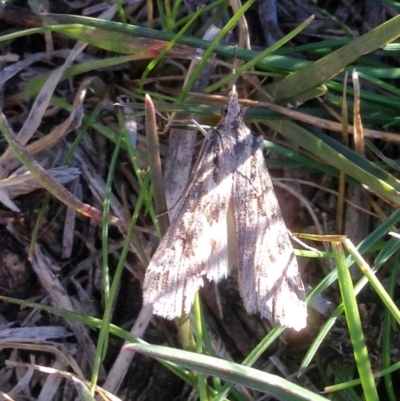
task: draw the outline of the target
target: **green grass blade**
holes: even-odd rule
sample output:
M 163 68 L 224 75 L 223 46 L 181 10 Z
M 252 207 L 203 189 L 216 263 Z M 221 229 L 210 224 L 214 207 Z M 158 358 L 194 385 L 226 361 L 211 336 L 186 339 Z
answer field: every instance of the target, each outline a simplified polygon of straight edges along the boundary
M 365 54 L 370 53 L 395 40 L 400 36 L 400 16 L 397 16 L 360 37 L 353 40 L 347 45 L 320 59 L 301 70 L 288 76 L 281 80 L 268 86 L 268 90 L 276 102 L 281 103 L 286 99 L 300 94 L 314 87 L 319 85 L 332 78 L 358 59 Z
M 350 240 L 346 239 L 344 244 L 365 276 L 375 291 L 392 315 L 398 324 L 400 324 L 400 312 L 396 305 L 384 287 L 376 276 L 374 272 L 368 265 L 351 242 Z M 382 251 L 374 264 L 375 270 L 387 261 L 386 253 L 388 247 L 391 250 L 390 255 L 391 256 L 399 250 L 400 246 L 400 242 L 396 239 L 393 238 L 388 242 L 386 247 Z
M 42 310 L 60 317 L 80 323 L 84 324 L 92 328 L 100 329 L 102 324 L 102 320 L 94 317 L 62 309 L 25 300 L 16 299 L 16 298 L 1 296 L 0 294 L 0 301 L 6 302 L 34 309 Z M 145 344 L 147 343 L 143 340 L 134 336 L 130 333 L 113 324 L 109 324 L 109 333 L 119 337 L 122 339 L 131 343 L 140 343 Z M 194 387 L 194 383 L 192 377 L 188 371 L 172 363 L 162 361 L 161 363 L 183 380 L 188 383 L 189 386 Z
M 377 401 L 379 400 L 367 349 L 363 332 L 357 303 L 354 289 L 350 273 L 346 261 L 343 244 L 340 242 L 333 242 L 332 245 L 335 258 L 338 275 L 339 284 L 345 312 L 346 319 L 349 331 L 354 354 L 365 398 L 368 401 Z
M 398 209 L 383 222 L 358 245 L 358 252 L 362 255 L 366 252 L 395 226 L 400 220 L 400 209 Z M 313 341 L 306 354 L 301 365 L 300 372 L 304 371 L 314 357 L 322 342 L 334 324 L 337 318 L 343 311 L 342 305 L 339 305 L 321 328 L 318 334 Z M 337 279 L 337 271 L 334 270 L 316 287 L 307 296 L 308 303 L 312 302 L 313 299 L 319 295 Z M 397 249 L 391 246 L 389 247 L 386 246 L 381 252 L 375 263 L 374 270 L 380 267 Z M 356 293 L 358 293 L 366 285 L 368 281 L 366 277 L 362 277 L 355 287 Z M 354 261 L 352 258 L 347 261 L 349 267 L 355 262 Z
M 187 95 L 193 86 L 194 83 L 202 69 L 204 69 L 205 65 L 208 61 L 211 55 L 214 51 L 218 44 L 231 29 L 235 26 L 237 22 L 246 11 L 254 4 L 255 0 L 249 0 L 237 11 L 211 42 L 204 52 L 202 56 L 201 61 L 197 64 L 183 89 L 179 98 L 180 103 L 184 101 Z
M 383 354 L 382 363 L 383 370 L 389 368 L 391 363 L 391 353 L 393 337 L 392 327 L 392 323 L 393 319 L 391 313 L 386 308 L 385 313 L 383 327 L 382 354 Z M 391 298 L 393 299 L 396 285 L 396 280 L 398 276 L 400 264 L 400 254 L 398 251 L 394 258 L 391 269 L 390 282 L 388 291 Z M 391 373 L 384 376 L 385 385 L 388 396 L 389 401 L 396 401 L 397 397 L 395 391 L 394 385 Z
M 131 344 L 132 350 L 152 357 L 170 361 L 194 370 L 210 375 L 214 375 L 234 383 L 250 387 L 259 391 L 273 395 L 280 399 L 295 401 L 321 401 L 327 399 L 278 376 L 263 372 L 259 370 L 213 357 L 180 350 L 172 349 L 167 347 L 141 344 Z
M 373 191 L 394 202 L 400 206 L 400 181 L 385 171 L 341 144 L 326 135 L 316 132 L 312 133 L 290 120 L 269 120 L 264 123 L 270 127 L 279 132 L 284 136 L 319 157 L 323 157 L 324 161 L 369 187 Z

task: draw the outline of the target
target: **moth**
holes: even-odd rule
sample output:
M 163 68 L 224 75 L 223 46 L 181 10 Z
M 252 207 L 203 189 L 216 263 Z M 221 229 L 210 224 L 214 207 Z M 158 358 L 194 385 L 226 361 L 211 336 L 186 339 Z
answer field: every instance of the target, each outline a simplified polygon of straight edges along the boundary
M 204 283 L 204 278 L 217 282 L 228 276 L 231 269 L 237 269 L 239 291 L 247 313 L 259 312 L 262 317 L 282 326 L 300 330 L 306 326 L 307 311 L 304 286 L 298 270 L 298 265 L 265 162 L 259 140 L 253 136 L 243 120 L 243 110 L 239 104 L 237 90 L 233 85 L 228 103 L 222 110 L 223 118 L 218 130 L 209 132 L 203 145 L 203 151 L 174 219 L 152 258 L 145 275 L 143 290 L 143 303 L 152 305 L 154 314 L 171 320 L 190 312 L 195 294 Z

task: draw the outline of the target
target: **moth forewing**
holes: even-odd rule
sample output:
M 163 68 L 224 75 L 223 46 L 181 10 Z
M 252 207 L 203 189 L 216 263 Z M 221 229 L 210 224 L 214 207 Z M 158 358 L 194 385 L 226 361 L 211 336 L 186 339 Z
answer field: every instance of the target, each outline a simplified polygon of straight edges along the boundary
M 258 141 L 248 130 L 250 154 L 238 163 L 235 174 L 233 199 L 239 244 L 238 253 L 239 253 L 238 276 L 239 288 L 244 301 L 245 308 L 250 313 L 260 312 L 261 316 L 287 327 L 299 330 L 306 326 L 307 312 L 304 287 L 298 269 L 297 262 L 272 184 Z M 240 196 L 244 191 L 247 197 Z
M 226 218 L 230 196 L 232 189 L 232 174 L 227 171 L 222 160 L 216 167 L 215 151 L 219 151 L 221 144 L 220 137 L 215 133 L 208 137 L 204 149 L 203 156 L 200 160 L 192 181 L 186 191 L 181 204 L 166 233 L 155 253 L 147 269 L 143 287 L 143 301 L 145 305 L 152 304 L 154 314 L 170 319 L 178 318 L 184 313 L 189 313 L 194 299 L 194 295 L 202 285 L 205 276 L 217 282 L 228 274 L 227 239 Z
M 236 226 L 235 215 L 234 207 L 233 196 L 232 196 L 229 203 L 227 219 L 228 237 L 228 262 L 230 269 L 235 269 L 237 272 L 238 264 L 238 242 Z
M 215 191 L 213 200 L 208 207 L 207 214 L 210 220 L 210 230 L 208 234 L 213 243 L 211 256 L 207 265 L 207 279 L 217 282 L 228 276 L 230 268 L 228 253 L 229 249 L 228 243 L 229 241 L 229 232 L 227 223 L 229 207 L 231 203 L 233 180 L 233 166 L 230 160 L 231 155 L 229 151 L 229 147 L 227 148 L 225 139 L 218 131 L 214 133 L 216 141 L 216 145 L 214 149 L 214 169 L 210 183 Z

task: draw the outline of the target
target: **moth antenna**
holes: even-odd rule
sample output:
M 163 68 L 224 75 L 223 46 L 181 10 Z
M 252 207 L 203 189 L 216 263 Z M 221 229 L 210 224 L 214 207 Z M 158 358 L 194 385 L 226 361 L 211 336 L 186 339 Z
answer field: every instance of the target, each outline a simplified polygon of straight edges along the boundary
M 236 65 L 239 61 L 237 57 L 238 46 L 236 45 L 235 44 L 234 56 L 232 72 L 232 74 L 235 74 L 236 72 Z M 232 86 L 236 86 L 237 81 L 237 77 L 234 77 L 233 81 Z

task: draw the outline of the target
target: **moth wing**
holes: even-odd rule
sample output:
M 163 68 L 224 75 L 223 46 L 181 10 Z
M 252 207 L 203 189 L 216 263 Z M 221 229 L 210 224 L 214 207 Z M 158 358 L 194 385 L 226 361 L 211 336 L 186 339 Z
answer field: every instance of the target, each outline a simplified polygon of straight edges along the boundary
M 193 302 L 194 295 L 203 284 L 203 279 L 206 274 L 209 279 L 217 281 L 228 274 L 226 215 L 232 191 L 233 176 L 226 168 L 228 154 L 222 151 L 223 143 L 216 132 L 207 139 L 203 154 L 180 206 L 168 230 L 152 258 L 146 272 L 143 288 L 143 304 L 153 304 L 153 313 L 168 319 L 179 317 L 184 313 L 189 313 Z
M 239 289 L 248 313 L 260 312 L 261 316 L 281 325 L 299 330 L 306 326 L 307 310 L 305 300 L 305 291 L 287 229 L 283 220 L 280 209 L 264 159 L 263 155 L 256 138 L 249 136 L 250 143 L 248 155 L 238 162 L 234 176 L 233 193 L 233 199 L 236 230 L 238 241 L 238 277 Z

